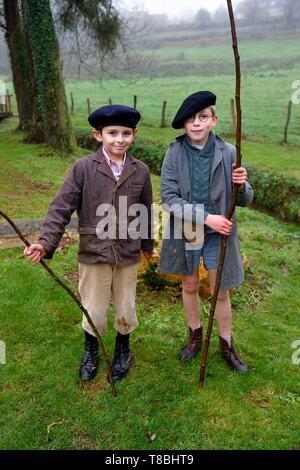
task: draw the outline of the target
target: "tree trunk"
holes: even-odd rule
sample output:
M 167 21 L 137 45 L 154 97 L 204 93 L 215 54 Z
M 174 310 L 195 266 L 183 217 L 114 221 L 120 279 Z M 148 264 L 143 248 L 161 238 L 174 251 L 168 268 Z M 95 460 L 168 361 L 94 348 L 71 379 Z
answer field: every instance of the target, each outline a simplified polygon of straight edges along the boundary
M 296 17 L 298 5 L 298 1 L 294 0 L 286 0 L 285 5 L 286 26 L 289 29 L 294 29 L 296 25 Z
M 34 70 L 33 60 L 31 48 L 31 43 L 29 34 L 27 18 L 26 9 L 26 1 L 21 0 L 22 17 L 24 40 L 24 44 L 26 56 L 28 71 L 28 79 L 31 84 L 32 109 L 31 116 L 31 122 L 26 128 L 27 131 L 26 142 L 40 143 L 44 143 L 44 136 L 39 124 L 40 121 L 37 108 L 37 89 Z
M 56 36 L 49 0 L 22 0 L 24 11 L 26 18 L 25 22 L 28 33 L 29 57 L 29 61 L 32 65 L 31 70 L 32 80 L 36 102 L 36 106 L 35 115 L 33 121 L 36 133 L 35 137 L 40 141 L 42 140 L 58 150 L 70 152 L 74 149 L 76 145 L 69 114 L 61 70 L 59 48 L 58 42 Z
M 25 48 L 25 41 L 21 15 L 19 9 L 18 0 L 4 0 L 3 4 L 4 8 L 4 14 L 6 25 L 6 31 L 5 36 L 9 52 L 14 88 L 16 96 L 19 118 L 19 127 L 26 130 L 32 119 L 32 96 L 33 96 L 29 71 Z

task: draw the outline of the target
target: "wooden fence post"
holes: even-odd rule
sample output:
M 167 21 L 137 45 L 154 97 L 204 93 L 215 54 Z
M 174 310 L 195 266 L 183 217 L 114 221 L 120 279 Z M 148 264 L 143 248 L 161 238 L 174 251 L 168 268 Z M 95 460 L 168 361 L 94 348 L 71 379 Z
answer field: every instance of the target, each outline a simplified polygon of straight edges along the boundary
M 71 115 L 75 114 L 74 113 L 74 101 L 73 94 L 72 92 L 70 93 L 71 99 Z
M 110 97 L 109 99 L 108 102 L 109 100 L 109 105 L 112 105 L 112 99 Z
M 288 143 L 288 129 L 291 117 L 292 103 L 292 101 L 289 101 L 288 107 L 287 118 L 285 127 L 284 132 L 284 138 L 283 143 L 286 144 Z
M 92 114 L 91 113 L 90 102 L 89 98 L 87 98 L 87 101 L 88 115 Z
M 233 136 L 236 136 L 237 126 L 236 114 L 235 107 L 235 103 L 233 98 L 231 98 L 231 107 L 232 125 L 232 132 Z
M 137 105 L 137 95 L 134 95 L 134 101 L 133 108 L 136 109 Z
M 164 101 L 163 103 L 162 110 L 161 123 L 160 127 L 163 128 L 167 127 L 166 126 L 165 117 L 166 108 L 167 104 L 167 101 Z
M 5 112 L 8 113 L 8 102 L 7 95 L 5 95 Z
M 10 113 L 12 113 L 11 97 L 11 96 L 13 96 L 9 94 L 7 95 L 8 111 Z

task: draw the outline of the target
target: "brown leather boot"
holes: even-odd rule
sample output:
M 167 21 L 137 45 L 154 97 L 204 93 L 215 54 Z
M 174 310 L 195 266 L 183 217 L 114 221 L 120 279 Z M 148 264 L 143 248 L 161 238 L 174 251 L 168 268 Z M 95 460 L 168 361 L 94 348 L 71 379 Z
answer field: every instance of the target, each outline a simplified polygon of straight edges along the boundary
M 194 358 L 199 351 L 201 350 L 202 342 L 202 336 L 203 328 L 201 327 L 193 331 L 189 326 L 189 340 L 187 344 L 182 348 L 180 356 L 182 362 L 187 362 Z
M 219 336 L 220 351 L 224 359 L 225 359 L 232 369 L 242 373 L 246 373 L 248 371 L 248 367 L 238 354 L 238 352 L 233 343 L 233 339 L 231 339 L 231 348 L 229 345 L 227 341 L 223 338 Z

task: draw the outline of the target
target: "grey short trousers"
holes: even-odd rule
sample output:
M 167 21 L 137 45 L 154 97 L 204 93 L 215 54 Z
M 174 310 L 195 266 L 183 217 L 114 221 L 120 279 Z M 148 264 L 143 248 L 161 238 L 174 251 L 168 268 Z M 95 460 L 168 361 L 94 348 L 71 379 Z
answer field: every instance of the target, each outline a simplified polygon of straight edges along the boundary
M 206 233 L 205 235 L 203 247 L 201 249 L 192 251 L 192 270 L 198 268 L 200 261 L 201 257 L 203 258 L 204 266 L 208 269 L 217 269 L 218 265 L 219 258 L 220 252 L 220 234 L 216 232 L 211 233 Z

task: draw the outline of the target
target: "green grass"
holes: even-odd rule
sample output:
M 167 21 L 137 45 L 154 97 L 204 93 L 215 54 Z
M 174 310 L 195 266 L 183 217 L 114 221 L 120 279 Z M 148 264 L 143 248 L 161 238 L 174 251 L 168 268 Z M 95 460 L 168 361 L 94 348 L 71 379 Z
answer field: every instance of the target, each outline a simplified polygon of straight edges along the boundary
M 43 145 L 23 144 L 23 134 L 11 130 L 17 126 L 17 119 L 13 118 L 0 124 L 0 159 L 1 163 L 0 168 L 0 177 L 1 181 L 0 194 L 0 205 L 4 210 L 7 209 L 12 217 L 27 218 L 41 217 L 45 215 L 45 209 L 48 205 L 61 185 L 64 177 L 68 169 L 74 160 L 83 153 L 78 151 L 73 156 L 60 155 L 52 149 Z
M 270 142 L 263 143 L 255 140 L 242 139 L 242 156 L 244 164 L 252 164 L 260 168 L 266 169 L 270 171 L 299 179 L 300 178 L 299 155 L 299 147 L 292 145 L 281 145 Z M 177 135 L 180 135 L 181 131 L 176 131 L 173 129 L 154 129 L 151 127 L 142 127 L 138 138 L 148 143 L 161 144 L 163 155 L 170 142 L 174 141 Z M 232 136 L 219 134 L 219 126 L 216 131 L 224 140 L 235 145 L 235 141 Z
M 229 44 L 224 43 L 210 45 L 208 40 L 205 44 L 199 43 L 196 37 L 191 39 L 188 48 L 185 39 L 181 34 L 181 40 L 179 44 L 175 42 L 165 47 L 162 41 L 162 46 L 155 49 L 146 49 L 147 54 L 159 57 L 165 61 L 171 61 L 178 58 L 178 54 L 183 53 L 186 59 L 205 63 L 211 60 L 232 62 L 232 50 Z M 257 41 L 252 40 L 240 41 L 239 48 L 241 59 L 241 66 L 246 66 L 248 61 L 279 60 L 279 53 L 283 59 L 299 59 L 299 37 L 290 37 L 292 38 L 268 39 Z M 186 39 L 189 40 L 189 35 Z
M 237 345 L 251 368 L 248 376 L 240 376 L 230 371 L 220 357 L 215 331 L 211 346 L 205 389 L 200 391 L 198 387 L 199 360 L 185 367 L 178 362 L 178 352 L 183 343 L 186 330 L 180 298 L 173 293 L 152 291 L 139 282 L 137 308 L 141 327 L 131 336 L 135 360 L 128 378 L 117 385 L 118 397 L 112 397 L 102 361 L 96 379 L 89 385 L 82 386 L 78 381 L 78 368 L 82 354 L 82 337 L 80 311 L 59 286 L 38 266 L 32 265 L 22 257 L 22 248 L 0 249 L 0 288 L 1 310 L 0 339 L 6 343 L 7 365 L 0 365 L 0 449 L 294 449 L 300 446 L 300 409 L 299 366 L 292 365 L 292 342 L 300 338 L 298 304 L 299 228 L 279 222 L 266 215 L 247 209 L 239 209 L 241 246 L 250 263 L 245 284 L 231 295 L 234 311 L 233 325 Z M 11 131 L 16 121 L 12 120 L 1 124 L 0 156 L 1 162 L 0 208 L 15 218 L 42 217 L 69 166 L 82 152 L 69 157 L 56 154 L 45 146 L 23 145 L 20 135 Z M 296 157 L 292 148 L 246 141 L 243 146 L 253 161 L 254 155 L 271 155 L 264 163 L 275 161 L 274 154 L 280 156 L 287 172 Z M 50 265 L 63 278 L 77 269 L 76 253 L 77 244 L 56 255 Z M 163 149 L 174 136 L 174 130 L 141 127 L 141 136 L 149 141 L 161 142 Z M 113 318 L 111 314 L 109 335 L 104 340 L 111 357 L 114 345 Z M 159 177 L 153 177 L 155 197 L 159 198 Z M 156 433 L 156 438 L 150 445 L 146 432 Z M 207 314 L 210 302 L 203 300 L 203 311 Z
M 186 43 L 181 36 L 181 41 L 174 41 L 165 48 L 163 40 L 153 49 L 146 49 L 143 53 L 152 57 L 153 62 L 143 75 L 120 80 L 105 79 L 101 82 L 84 80 L 66 80 L 66 87 L 68 100 L 72 91 L 75 101 L 75 113 L 73 120 L 76 127 L 86 128 L 87 107 L 86 101 L 89 96 L 92 110 L 107 103 L 110 97 L 113 103 L 122 103 L 132 106 L 133 96 L 137 94 L 137 106 L 143 116 L 142 127 L 156 127 L 160 125 L 162 105 L 163 101 L 167 100 L 167 124 L 169 128 L 177 109 L 186 96 L 200 89 L 209 89 L 217 94 L 217 107 L 220 118 L 219 133 L 227 135 L 231 133 L 230 100 L 235 94 L 234 60 L 230 41 L 228 43 L 211 44 L 209 37 L 205 43 L 195 40 Z M 283 138 L 288 103 L 295 91 L 291 85 L 300 78 L 298 37 L 280 37 L 271 39 L 246 41 L 240 41 L 240 48 L 242 79 L 242 87 L 241 98 L 243 114 L 243 132 L 245 137 L 256 140 L 279 143 Z M 289 143 L 300 146 L 300 105 L 294 104 L 292 110 L 292 117 L 289 129 Z
M 7 364 L 1 366 L 0 449 L 287 449 L 300 448 L 300 409 L 299 366 L 292 364 L 292 342 L 300 337 L 300 329 L 297 315 L 299 282 L 298 277 L 299 258 L 297 232 L 294 226 L 282 224 L 267 216 L 248 209 L 240 209 L 239 214 L 242 249 L 250 261 L 245 284 L 233 293 L 234 317 L 233 323 L 236 342 L 243 356 L 250 365 L 250 374 L 243 376 L 230 372 L 218 353 L 215 329 L 209 357 L 205 388 L 198 390 L 199 359 L 184 367 L 178 360 L 178 352 L 184 341 L 185 327 L 180 298 L 163 292 L 151 292 L 141 283 L 138 288 L 137 305 L 140 327 L 131 337 L 135 360 L 128 377 L 117 385 L 118 395 L 115 399 L 111 394 L 102 361 L 96 378 L 90 385 L 80 386 L 77 375 L 82 352 L 81 312 L 58 285 L 38 266 L 32 265 L 21 256 L 22 249 L 0 250 L 0 276 L 1 312 L 0 339 L 6 342 Z M 50 265 L 60 276 L 76 270 L 76 246 L 70 246 L 67 251 L 57 254 Z M 111 356 L 113 352 L 114 335 L 110 316 L 110 331 L 104 342 Z M 156 439 L 150 444 L 146 436 L 147 432 L 156 433 Z M 208 311 L 209 303 L 203 300 L 204 312 Z
M 142 127 L 160 127 L 162 103 L 165 99 L 168 103 L 166 115 L 167 124 L 169 128 L 176 111 L 186 96 L 200 89 L 210 89 L 218 95 L 217 107 L 220 120 L 218 127 L 220 134 L 230 134 L 231 130 L 230 98 L 234 96 L 234 78 L 229 75 L 221 75 L 213 77 L 198 76 L 139 79 L 132 81 L 120 81 L 106 80 L 101 83 L 86 81 L 66 81 L 67 96 L 73 91 L 76 106 L 73 121 L 75 126 L 81 128 L 87 128 L 87 113 L 86 98 L 89 97 L 91 102 L 91 110 L 106 104 L 110 96 L 113 103 L 120 103 L 133 106 L 133 94 L 138 96 L 137 106 L 143 116 Z M 287 111 L 287 105 L 292 96 L 292 83 L 300 77 L 300 69 L 294 71 L 286 70 L 275 76 L 268 74 L 264 76 L 249 75 L 243 79 L 242 99 L 243 117 L 243 130 L 244 136 L 258 140 L 277 143 L 282 142 Z M 292 117 L 289 128 L 289 143 L 300 146 L 300 106 L 294 105 L 292 111 Z
M 68 156 L 58 154 L 46 146 L 29 144 L 25 145 L 22 141 L 23 135 L 12 130 L 17 126 L 17 118 L 0 123 L 0 207 L 12 217 L 21 218 L 40 218 L 44 217 L 49 204 L 60 187 L 64 177 L 75 159 L 88 154 L 88 150 L 78 149 L 74 155 Z M 244 140 L 242 147 L 244 162 L 253 164 L 260 168 L 269 169 L 276 172 L 295 177 L 300 179 L 299 161 L 299 151 L 297 147 L 292 145 L 284 146 L 269 142 L 264 144 L 260 142 Z M 178 132 L 169 128 L 164 129 L 141 126 L 138 139 L 151 143 L 160 143 L 162 155 L 166 152 L 169 142 L 174 140 Z M 155 201 L 159 200 L 159 177 L 152 174 L 152 179 Z M 233 142 L 231 137 L 225 139 Z
M 44 145 L 24 144 L 22 141 L 23 137 L 21 133 L 14 132 L 12 128 L 18 124 L 16 118 L 5 122 L 0 125 L 0 178 L 1 182 L 0 191 L 0 207 L 10 216 L 22 219 L 29 218 L 43 218 L 51 201 L 60 187 L 66 174 L 74 161 L 84 155 L 88 155 L 90 151 L 78 148 L 74 155 L 62 155 L 58 154 L 50 148 Z M 159 177 L 152 174 L 152 178 L 155 200 L 159 200 Z
M 264 214 L 248 209 L 239 209 L 241 249 L 250 262 L 244 285 L 232 293 L 234 333 L 239 350 L 250 366 L 250 373 L 244 377 L 231 372 L 220 358 L 215 330 L 210 350 L 205 389 L 198 389 L 199 359 L 184 367 L 178 360 L 178 351 L 183 344 L 186 330 L 180 297 L 167 292 L 153 292 L 139 282 L 137 293 L 137 305 L 140 327 L 132 336 L 132 349 L 136 357 L 129 376 L 117 385 L 118 397 L 112 397 L 102 361 L 96 378 L 91 384 L 82 386 L 78 380 L 78 368 L 82 355 L 82 337 L 80 311 L 62 289 L 38 266 L 32 265 L 22 257 L 22 248 L 0 249 L 0 300 L 1 310 L 0 339 L 6 343 L 7 364 L 0 366 L 0 449 L 300 449 L 300 404 L 299 365 L 292 365 L 292 343 L 300 338 L 298 313 L 299 281 L 299 227 L 279 222 Z M 172 73 L 172 64 L 181 53 L 180 75 L 129 80 L 67 81 L 67 96 L 72 91 L 75 97 L 74 125 L 78 128 L 88 129 L 86 98 L 90 98 L 92 110 L 107 103 L 109 97 L 115 102 L 132 105 L 134 93 L 138 96 L 138 107 L 143 115 L 139 139 L 162 144 L 162 154 L 177 134 L 173 129 L 158 129 L 163 99 L 168 101 L 167 113 L 168 127 L 183 97 L 199 89 L 212 89 L 218 96 L 219 134 L 230 135 L 229 99 L 234 95 L 233 59 L 230 45 L 193 48 L 189 45 L 183 49 L 173 47 L 157 50 L 156 59 L 160 75 Z M 300 107 L 294 105 L 289 137 L 292 146 L 281 146 L 287 104 L 291 96 L 291 84 L 300 77 L 298 42 L 290 38 L 285 40 L 241 43 L 243 74 L 242 92 L 243 130 L 248 139 L 243 141 L 244 162 L 299 178 Z M 12 216 L 18 218 L 42 217 L 72 162 L 86 151 L 79 150 L 72 156 L 58 155 L 45 146 L 23 145 L 21 135 L 11 131 L 18 121 L 14 119 L 0 124 L 0 208 Z M 49 265 L 62 277 L 77 270 L 76 244 L 55 255 Z M 111 357 L 114 343 L 113 318 L 110 314 L 110 332 L 104 341 Z M 200 72 L 191 76 L 188 71 L 191 62 L 198 64 Z M 159 199 L 159 177 L 153 179 L 155 198 Z M 148 431 L 156 434 L 155 440 L 150 445 L 146 435 Z M 203 300 L 204 321 L 209 308 L 209 301 Z M 215 63 L 203 66 L 212 55 Z M 230 74 L 212 72 L 218 70 L 230 70 Z
M 217 108 L 220 119 L 218 130 L 221 135 L 229 135 L 231 131 L 230 99 L 235 95 L 234 61 L 230 40 L 220 39 L 220 43 L 215 43 L 208 37 L 205 43 L 195 40 L 185 43 L 184 38 L 185 31 L 180 33 L 181 40 L 172 42 L 166 48 L 158 33 L 159 44 L 156 48 L 139 51 L 147 56 L 151 55 L 153 63 L 148 65 L 145 70 L 138 75 L 138 71 L 127 79 L 79 80 L 65 79 L 67 97 L 70 103 L 70 92 L 74 95 L 75 111 L 72 120 L 76 128 L 89 129 L 88 120 L 87 98 L 90 98 L 91 111 L 108 103 L 109 97 L 114 102 L 133 106 L 133 96 L 137 94 L 137 107 L 142 113 L 141 128 L 159 128 L 163 101 L 167 101 L 166 119 L 169 129 L 176 111 L 186 96 L 200 89 L 209 89 L 217 94 Z M 292 88 L 293 83 L 299 80 L 300 76 L 298 37 L 275 37 L 263 40 L 240 41 L 240 48 L 242 79 L 241 97 L 243 116 L 243 133 L 246 138 L 257 141 L 278 143 L 282 142 L 286 120 L 288 103 L 296 90 Z M 292 113 L 288 137 L 289 143 L 300 147 L 300 105 L 293 104 Z M 12 91 L 12 85 L 8 81 L 8 89 Z M 196 31 L 186 32 L 188 37 Z M 177 38 L 177 33 L 173 32 L 173 37 Z

